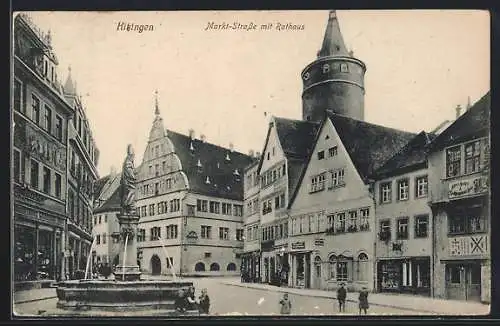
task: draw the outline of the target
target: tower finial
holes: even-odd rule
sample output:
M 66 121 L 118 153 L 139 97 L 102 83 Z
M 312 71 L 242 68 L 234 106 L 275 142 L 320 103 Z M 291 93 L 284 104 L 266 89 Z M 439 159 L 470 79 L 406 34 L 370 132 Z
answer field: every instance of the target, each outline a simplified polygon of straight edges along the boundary
M 159 107 L 158 102 L 158 90 L 155 90 L 155 115 L 160 115 Z
M 330 11 L 330 12 L 322 46 L 318 53 L 318 57 L 335 56 L 333 55 L 347 56 L 348 54 L 340 29 L 335 9 Z

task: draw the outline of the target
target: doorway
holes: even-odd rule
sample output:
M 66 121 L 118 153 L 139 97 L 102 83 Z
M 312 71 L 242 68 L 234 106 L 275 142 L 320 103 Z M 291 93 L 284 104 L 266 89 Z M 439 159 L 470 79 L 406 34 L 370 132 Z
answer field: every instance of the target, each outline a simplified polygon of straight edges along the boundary
M 269 275 L 270 277 L 269 282 L 270 284 L 274 284 L 277 283 L 276 274 L 275 264 L 275 259 L 274 257 L 270 257 L 270 270 Z
M 316 256 L 314 260 L 314 268 L 313 287 L 315 289 L 321 289 L 322 269 L 322 262 L 320 257 L 318 256 Z
M 161 262 L 160 258 L 156 255 L 153 255 L 151 259 L 151 267 L 152 275 L 160 275 L 161 273 Z
M 480 262 L 468 262 L 466 263 L 450 263 L 446 265 L 446 294 L 448 299 L 464 300 L 469 301 L 481 301 L 481 266 Z

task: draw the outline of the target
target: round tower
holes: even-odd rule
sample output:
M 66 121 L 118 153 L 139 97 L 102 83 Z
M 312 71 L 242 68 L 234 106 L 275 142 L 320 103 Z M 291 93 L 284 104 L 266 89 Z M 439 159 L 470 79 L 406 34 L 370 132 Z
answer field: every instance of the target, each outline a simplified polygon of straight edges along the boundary
M 303 113 L 303 120 L 319 121 L 323 118 L 325 110 L 329 109 L 336 113 L 358 120 L 364 120 L 364 76 L 367 68 L 362 61 L 354 57 L 352 52 L 348 52 L 343 39 L 335 11 L 330 11 L 322 47 L 318 52 L 317 59 L 304 68 L 301 74 L 303 85 L 302 101 Z

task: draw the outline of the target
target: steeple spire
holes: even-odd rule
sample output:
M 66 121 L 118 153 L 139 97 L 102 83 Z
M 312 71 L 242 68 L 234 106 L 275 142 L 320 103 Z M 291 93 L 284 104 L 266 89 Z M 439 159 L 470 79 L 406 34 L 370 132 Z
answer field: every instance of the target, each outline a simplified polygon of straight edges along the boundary
M 159 107 L 158 102 L 158 90 L 155 90 L 155 115 L 158 116 L 160 115 Z
M 330 12 L 322 46 L 318 53 L 318 58 L 322 57 L 333 56 L 348 56 L 349 54 L 345 45 L 340 29 L 339 24 L 335 10 L 331 10 Z
M 68 66 L 68 75 L 65 83 L 63 89 L 64 87 L 64 93 L 68 94 L 69 95 L 75 95 L 77 94 L 76 89 L 76 85 L 73 81 L 71 75 L 71 66 Z

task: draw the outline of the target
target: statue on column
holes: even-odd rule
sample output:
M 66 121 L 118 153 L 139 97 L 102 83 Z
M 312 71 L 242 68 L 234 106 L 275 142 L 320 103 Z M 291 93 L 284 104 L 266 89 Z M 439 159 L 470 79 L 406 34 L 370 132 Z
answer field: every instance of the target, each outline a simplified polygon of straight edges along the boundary
M 127 156 L 123 164 L 122 170 L 121 183 L 121 204 L 122 214 L 131 215 L 136 215 L 136 199 L 135 195 L 136 187 L 136 179 L 134 165 L 134 152 L 132 147 L 133 146 L 129 144 L 127 148 Z

